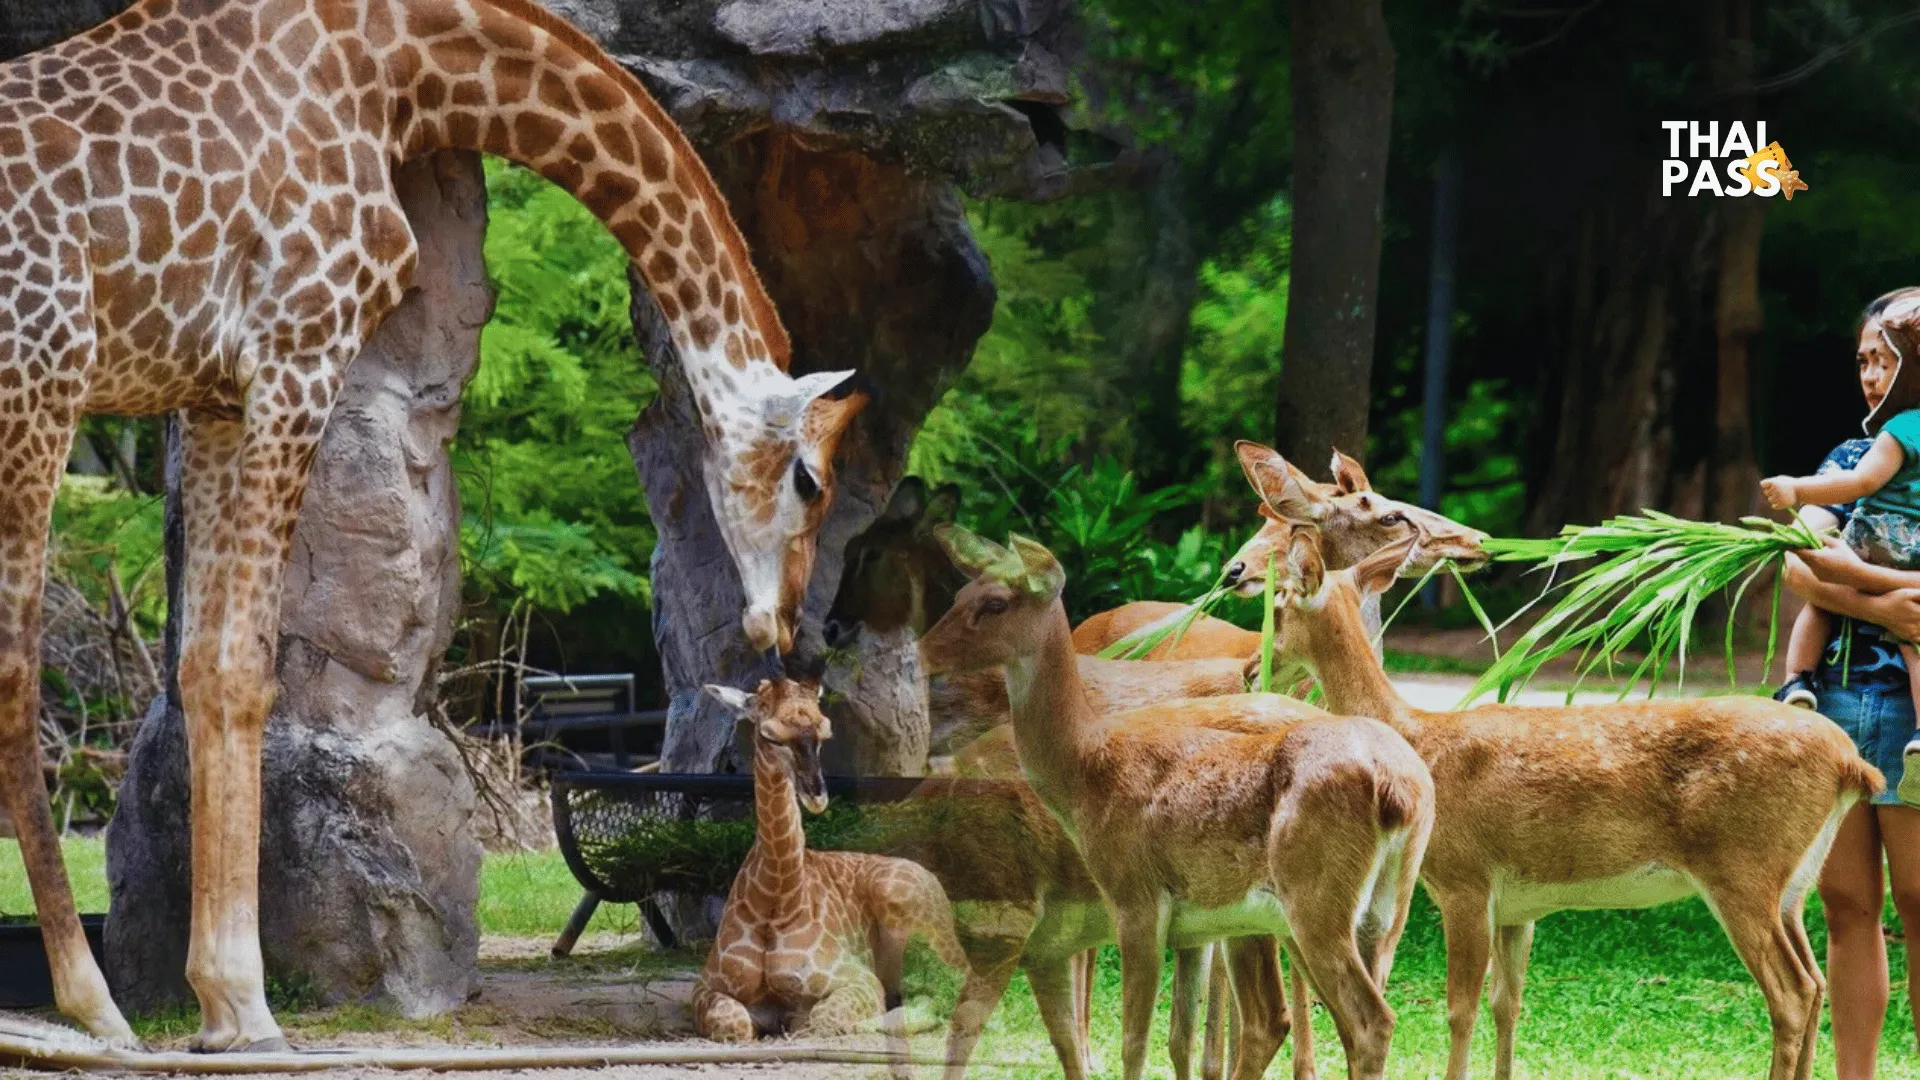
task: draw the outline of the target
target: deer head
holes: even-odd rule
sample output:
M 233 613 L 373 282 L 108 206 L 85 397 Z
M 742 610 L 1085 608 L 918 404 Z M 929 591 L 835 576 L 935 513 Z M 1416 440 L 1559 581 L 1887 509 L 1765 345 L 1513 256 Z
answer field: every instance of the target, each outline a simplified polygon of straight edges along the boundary
M 1335 449 L 1332 464 L 1333 483 L 1316 482 L 1269 447 L 1242 440 L 1235 449 L 1247 478 L 1262 499 L 1261 514 L 1268 522 L 1229 562 L 1228 580 L 1243 596 L 1262 592 L 1267 562 L 1288 556 L 1291 534 L 1299 524 L 1314 527 L 1326 566 L 1348 567 L 1401 540 L 1419 539 L 1404 570 L 1419 575 L 1445 559 L 1465 570 L 1478 569 L 1490 559 L 1483 546 L 1486 535 L 1432 511 L 1375 493 L 1361 463 Z
M 1278 620 L 1277 657 L 1289 672 L 1301 674 L 1312 657 L 1329 655 L 1328 650 L 1348 650 L 1354 655 L 1372 655 L 1372 648 L 1360 610 L 1364 601 L 1385 592 L 1401 576 L 1408 573 L 1422 543 L 1418 535 L 1405 536 L 1372 553 L 1346 569 L 1330 569 L 1326 560 L 1324 535 L 1313 525 L 1293 527 L 1275 585 L 1275 607 Z
M 814 563 L 817 534 L 831 504 L 834 487 L 834 457 L 844 433 L 869 398 L 861 391 L 837 399 L 824 396 L 853 373 L 847 371 L 808 374 L 796 379 L 769 367 L 757 378 L 739 376 L 752 385 L 736 388 L 732 401 L 703 400 L 708 446 L 704 474 L 720 532 L 739 573 L 746 603 L 741 625 L 750 643 L 759 651 L 777 646 L 783 654 L 792 648 L 797 613 Z
M 1048 622 L 1067 578 L 1063 569 L 1047 548 L 1025 537 L 1013 534 L 1005 547 L 951 524 L 937 527 L 934 534 L 957 567 L 973 579 L 957 593 L 949 610 L 919 641 L 923 667 L 932 674 L 997 666 L 1037 651 L 1048 632 Z
M 820 744 L 831 737 L 831 723 L 819 707 L 819 683 L 782 678 L 764 679 L 752 694 L 730 687 L 709 684 L 703 688 L 737 718 L 752 721 L 757 756 L 764 754 L 786 773 L 803 808 L 815 814 L 825 811 L 828 801 L 820 754 Z
M 864 628 L 878 634 L 892 634 L 905 629 L 917 636 L 951 604 L 954 595 L 968 580 L 954 565 L 932 533 L 937 526 L 951 522 L 959 504 L 959 487 L 947 484 L 930 491 L 919 477 L 907 477 L 897 486 L 885 510 L 868 529 L 847 544 L 840 585 L 823 627 L 823 640 L 832 649 L 852 646 Z

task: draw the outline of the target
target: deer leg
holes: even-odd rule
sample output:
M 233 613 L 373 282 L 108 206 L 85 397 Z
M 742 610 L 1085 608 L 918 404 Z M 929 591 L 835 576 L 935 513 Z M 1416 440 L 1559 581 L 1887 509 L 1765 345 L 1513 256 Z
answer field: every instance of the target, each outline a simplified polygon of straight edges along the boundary
M 986 1023 L 1002 998 L 1013 975 L 1019 966 L 1019 944 L 1014 942 L 1011 947 L 997 951 L 990 959 L 982 956 L 978 947 L 970 958 L 969 971 L 950 1021 L 947 1051 L 946 1080 L 961 1080 Z M 1062 1058 L 1063 1069 L 1068 1061 Z
M 1488 1003 L 1494 1019 L 1497 1035 L 1496 1080 L 1511 1080 L 1516 1028 L 1521 1009 L 1525 978 L 1535 924 L 1528 922 L 1523 924 L 1498 926 L 1493 932 L 1492 975 Z
M 1044 960 L 1029 959 L 1026 964 L 1026 972 L 1044 1024 L 1067 1080 L 1084 1080 L 1088 1073 L 1086 1043 L 1073 1007 L 1077 991 L 1069 958 L 1049 958 Z
M 1810 977 L 1815 987 L 1815 993 L 1812 1003 L 1796 1074 L 1797 1080 L 1810 1080 L 1819 1031 L 1819 1021 L 1825 989 L 1825 979 L 1811 946 L 1803 921 L 1804 896 L 1797 902 L 1789 901 L 1788 909 L 1783 913 L 1782 922 L 1802 972 Z
M 28 409 L 20 404 L 26 393 L 0 382 L 0 416 L 25 412 L 27 428 L 45 427 L 41 438 L 16 439 L 0 448 L 0 789 L 16 831 L 45 944 L 58 1008 L 98 1037 L 131 1045 L 135 1038 L 115 1004 L 88 945 L 75 908 L 46 789 L 38 737 L 41 621 L 45 557 L 53 498 L 78 416 L 70 410 Z M 0 354 L 17 344 L 0 335 Z
M 1190 1080 L 1196 1022 L 1204 988 L 1208 982 L 1212 945 L 1176 950 L 1169 1030 L 1169 1052 L 1175 1080 Z
M 1292 939 L 1287 939 L 1289 986 L 1294 1039 L 1293 1060 L 1293 1073 L 1295 1080 L 1317 1080 L 1312 1026 L 1311 997 L 1306 978 L 1304 964 Z
M 1091 1056 L 1091 1020 L 1093 989 L 1097 971 L 1098 948 L 1091 948 L 1078 953 L 1071 962 L 1071 971 L 1073 979 L 1073 1001 L 1077 1038 L 1085 1059 L 1084 1064 L 1090 1073 L 1094 1068 Z
M 1817 1015 L 1812 1010 L 1821 998 L 1817 982 L 1803 969 L 1791 934 L 1783 926 L 1779 893 L 1750 896 L 1750 889 L 1737 894 L 1730 890 L 1708 890 L 1708 902 L 1767 1001 L 1773 1041 L 1769 1080 L 1794 1080 L 1801 1073 L 1800 1058 L 1808 1039 L 1807 1026 L 1817 1024 Z
M 1222 1080 L 1223 1071 L 1227 1066 L 1227 1011 L 1230 1007 L 1230 978 L 1223 949 L 1216 942 L 1209 964 L 1201 1069 L 1202 1080 Z
M 1109 900 L 1115 914 L 1122 969 L 1123 1080 L 1140 1080 L 1145 1066 L 1145 1058 L 1161 974 L 1169 908 L 1164 896 L 1134 900 L 1124 903 Z
M 1446 949 L 1446 976 L 1450 1047 L 1446 1080 L 1463 1080 L 1467 1077 L 1472 1039 L 1488 969 L 1490 946 L 1489 895 L 1477 890 L 1466 896 L 1451 894 L 1438 897 Z
M 1285 1040 L 1291 1023 L 1283 991 L 1277 940 L 1270 936 L 1231 938 L 1222 944 L 1240 1019 L 1232 1065 L 1232 1075 L 1238 1080 L 1259 1080 Z

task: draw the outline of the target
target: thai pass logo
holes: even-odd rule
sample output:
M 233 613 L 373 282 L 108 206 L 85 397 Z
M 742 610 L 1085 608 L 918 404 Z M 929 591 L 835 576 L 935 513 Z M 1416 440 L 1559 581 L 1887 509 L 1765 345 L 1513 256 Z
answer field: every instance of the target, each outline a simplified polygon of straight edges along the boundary
M 1679 184 L 1687 183 L 1686 196 L 1695 198 L 1703 194 L 1726 197 L 1783 195 L 1790 202 L 1795 192 L 1808 190 L 1778 141 L 1768 143 L 1766 121 L 1756 121 L 1751 134 L 1743 121 L 1729 122 L 1723 138 L 1719 121 L 1669 120 L 1661 123 L 1668 136 L 1668 158 L 1662 162 L 1663 196 L 1673 197 Z

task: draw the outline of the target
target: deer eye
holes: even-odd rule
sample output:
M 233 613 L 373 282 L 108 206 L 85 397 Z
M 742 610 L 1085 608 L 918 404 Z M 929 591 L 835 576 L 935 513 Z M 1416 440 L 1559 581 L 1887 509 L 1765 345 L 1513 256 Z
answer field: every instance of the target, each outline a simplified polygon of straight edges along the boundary
M 816 479 L 803 461 L 795 459 L 793 470 L 793 482 L 795 492 L 803 502 L 812 502 L 822 493 Z
M 1395 526 L 1405 523 L 1406 519 L 1404 514 L 1396 511 L 1384 515 L 1380 520 L 1382 525 Z
M 981 602 L 980 609 L 983 614 L 999 615 L 1008 611 L 1008 602 L 1002 597 L 991 597 Z

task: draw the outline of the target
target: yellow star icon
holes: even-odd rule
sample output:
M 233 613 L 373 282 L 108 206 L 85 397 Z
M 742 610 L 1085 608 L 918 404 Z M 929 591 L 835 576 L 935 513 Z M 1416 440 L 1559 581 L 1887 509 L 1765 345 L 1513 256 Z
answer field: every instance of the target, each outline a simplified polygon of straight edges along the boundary
M 1739 170 L 1753 186 L 1758 187 L 1757 164 L 1762 161 L 1771 161 L 1775 163 L 1774 174 L 1780 186 L 1781 193 L 1790 201 L 1795 190 L 1808 190 L 1808 185 L 1800 179 L 1779 142 L 1775 141 L 1747 158 Z
M 1779 175 L 1781 190 L 1786 200 L 1791 201 L 1796 190 L 1808 190 L 1808 185 L 1800 179 L 1799 173 L 1795 170 L 1789 170 Z

